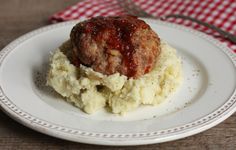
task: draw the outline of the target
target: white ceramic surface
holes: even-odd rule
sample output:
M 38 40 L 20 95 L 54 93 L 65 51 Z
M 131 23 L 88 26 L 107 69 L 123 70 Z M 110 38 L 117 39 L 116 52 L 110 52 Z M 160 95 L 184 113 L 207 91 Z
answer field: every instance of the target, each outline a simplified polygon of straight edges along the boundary
M 151 20 L 146 20 L 149 25 L 158 33 L 160 37 L 177 49 L 178 55 L 182 58 L 184 74 L 184 81 L 180 88 L 164 102 L 157 107 L 148 106 L 142 107 L 124 116 L 110 114 L 103 110 L 89 116 L 66 102 L 49 88 L 45 86 L 45 74 L 47 69 L 50 52 L 57 48 L 63 42 L 69 38 L 69 34 L 72 27 L 76 21 L 62 23 L 44 27 L 29 33 L 17 39 L 4 48 L 0 53 L 0 103 L 1 107 L 9 116 L 28 127 L 43 133 L 56 137 L 73 141 L 86 143 L 106 145 L 137 145 L 163 142 L 178 139 L 198 133 L 218 124 L 235 112 L 236 108 L 236 57 L 228 48 L 212 38 L 202 33 L 181 26 L 168 23 Z

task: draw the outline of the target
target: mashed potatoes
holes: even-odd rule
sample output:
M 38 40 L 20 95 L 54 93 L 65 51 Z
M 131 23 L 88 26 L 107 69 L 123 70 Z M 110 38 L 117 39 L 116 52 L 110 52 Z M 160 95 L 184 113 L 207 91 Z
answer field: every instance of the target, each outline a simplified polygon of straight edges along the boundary
M 174 91 L 175 91 L 182 81 L 182 71 L 180 59 L 176 55 L 176 50 L 171 47 L 166 43 L 162 41 L 161 46 L 162 52 L 152 71 L 137 79 L 129 79 L 125 76 L 118 73 L 108 76 L 94 71 L 90 68 L 82 65 L 78 68 L 71 64 L 64 52 L 68 49 L 68 46 L 63 46 L 55 51 L 51 58 L 51 62 L 47 80 L 47 84 L 53 88 L 61 95 L 81 109 L 90 114 L 106 106 L 110 112 L 120 114 L 130 111 L 136 108 L 140 105 L 156 105 L 160 103 L 170 95 Z

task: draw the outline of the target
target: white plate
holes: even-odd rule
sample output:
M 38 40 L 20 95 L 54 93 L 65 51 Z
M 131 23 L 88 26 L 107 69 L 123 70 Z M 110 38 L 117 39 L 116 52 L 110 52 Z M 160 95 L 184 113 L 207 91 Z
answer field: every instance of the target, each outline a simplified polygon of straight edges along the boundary
M 55 49 L 63 42 L 69 38 L 69 34 L 72 27 L 76 22 L 75 21 L 57 24 L 38 29 L 23 36 L 14 41 L 1 51 L 0 56 L 0 103 L 2 108 L 8 115 L 26 126 L 43 133 L 56 137 L 73 141 L 87 143 L 107 145 L 137 145 L 164 142 L 181 138 L 195 134 L 210 128 L 221 122 L 235 112 L 236 106 L 236 96 L 235 92 L 236 86 L 236 62 L 235 55 L 226 47 L 212 38 L 202 33 L 178 25 L 150 20 L 146 20 L 157 33 L 172 46 L 176 48 L 183 61 L 184 79 L 183 83 L 179 90 L 160 105 L 155 107 L 147 106 L 127 114 L 127 116 L 120 116 L 106 113 L 104 110 L 91 115 L 86 114 L 65 102 L 48 88 L 44 86 L 45 80 L 45 71 L 48 65 L 48 59 L 51 51 Z

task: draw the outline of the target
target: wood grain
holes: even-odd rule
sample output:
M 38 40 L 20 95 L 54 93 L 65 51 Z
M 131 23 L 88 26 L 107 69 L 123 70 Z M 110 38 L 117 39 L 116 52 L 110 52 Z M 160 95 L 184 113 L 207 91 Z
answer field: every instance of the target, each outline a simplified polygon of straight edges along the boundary
M 105 150 L 129 150 L 133 149 L 140 150 L 147 150 L 164 149 L 168 150 L 175 149 L 173 150 L 205 149 L 222 150 L 220 149 L 235 150 L 236 148 L 236 113 L 219 125 L 202 133 L 176 141 L 158 144 L 140 146 L 120 147 L 113 147 L 89 145 L 85 144 L 71 142 L 58 139 L 36 132 L 19 124 L 7 116 L 0 110 L 0 150 L 25 150 L 29 149 L 44 150 L 67 150 L 71 149 L 96 150 L 104 149 Z M 0 49 L 1 49 L 13 40 L 23 34 L 40 27 L 49 24 L 48 17 L 54 13 L 64 8 L 77 2 L 77 0 L 7 0 L 1 0 L 0 9 Z

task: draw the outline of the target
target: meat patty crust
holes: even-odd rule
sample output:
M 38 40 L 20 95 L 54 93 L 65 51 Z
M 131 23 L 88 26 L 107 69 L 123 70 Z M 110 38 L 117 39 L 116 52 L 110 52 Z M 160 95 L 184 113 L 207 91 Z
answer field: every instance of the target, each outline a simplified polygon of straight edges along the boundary
M 73 49 L 73 58 L 72 63 L 77 66 L 80 64 L 91 67 L 95 71 L 108 75 L 118 72 L 130 78 L 137 78 L 151 71 L 161 51 L 160 46 L 160 39 L 156 33 L 152 30 L 148 24 L 134 16 L 129 16 L 125 16 L 113 17 L 100 17 L 92 18 L 88 20 L 81 22 L 74 26 L 71 32 L 70 36 Z

